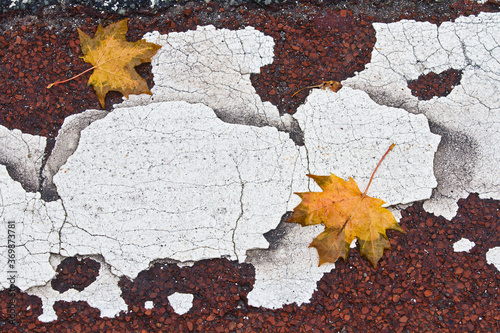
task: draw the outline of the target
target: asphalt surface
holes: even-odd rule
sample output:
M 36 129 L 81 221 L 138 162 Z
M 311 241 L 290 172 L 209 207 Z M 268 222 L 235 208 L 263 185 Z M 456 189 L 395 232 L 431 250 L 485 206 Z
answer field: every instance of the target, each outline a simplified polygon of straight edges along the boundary
M 500 276 L 500 187 L 499 180 L 500 100 L 499 3 L 387 1 L 322 3 L 188 2 L 75 2 L 2 2 L 0 49 L 1 54 L 0 147 L 3 240 L 1 293 L 2 331 L 39 332 L 155 331 L 324 332 L 458 332 L 467 331 L 500 332 L 499 290 Z M 378 170 L 368 193 L 385 201 L 406 233 L 387 232 L 392 250 L 385 252 L 377 268 L 373 268 L 352 243 L 348 260 L 318 266 L 318 253 L 307 245 L 324 229 L 320 226 L 303 227 L 285 222 L 300 200 L 293 192 L 320 191 L 305 175 L 309 173 L 354 178 L 364 189 L 378 160 L 391 143 L 397 144 Z M 120 93 L 109 93 L 103 111 L 92 88 L 86 85 L 88 75 L 47 90 L 46 85 L 89 68 L 82 60 L 76 27 L 92 35 L 98 24 L 106 25 L 128 17 L 128 40 L 144 39 L 162 46 L 151 62 L 136 69 L 146 79 L 152 93 L 123 100 Z M 342 82 L 340 91 L 310 87 L 331 80 Z

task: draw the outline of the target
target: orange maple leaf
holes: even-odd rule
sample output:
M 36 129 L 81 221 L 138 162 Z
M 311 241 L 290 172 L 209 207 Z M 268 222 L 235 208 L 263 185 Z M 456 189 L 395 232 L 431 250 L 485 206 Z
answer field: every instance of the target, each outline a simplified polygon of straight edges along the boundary
M 314 225 L 322 223 L 325 225 L 325 230 L 313 240 L 310 246 L 317 249 L 319 256 L 319 265 L 328 262 L 334 263 L 339 258 L 347 259 L 350 245 L 354 239 L 358 239 L 360 254 L 364 256 L 376 267 L 385 249 L 391 249 L 390 243 L 386 234 L 386 229 L 391 229 L 406 233 L 399 225 L 390 211 L 381 206 L 385 203 L 383 200 L 367 196 L 366 194 L 376 171 L 385 157 L 395 145 L 393 143 L 379 162 L 372 175 L 366 190 L 362 193 L 354 180 L 350 177 L 348 182 L 334 175 L 326 176 L 306 175 L 315 180 L 324 192 L 311 192 L 295 193 L 301 197 L 302 201 L 294 210 L 292 216 L 286 221 L 298 223 L 303 226 Z
M 134 67 L 142 63 L 151 61 L 151 58 L 161 46 L 147 42 L 143 39 L 136 42 L 128 42 L 126 39 L 127 25 L 127 19 L 111 24 L 104 28 L 99 24 L 94 39 L 79 29 L 78 30 L 82 52 L 85 55 L 81 58 L 94 66 L 70 79 L 56 82 L 48 86 L 48 88 L 75 78 L 93 69 L 95 69 L 89 79 L 88 84 L 93 86 L 95 90 L 101 105 L 104 109 L 105 103 L 105 97 L 108 91 L 120 91 L 127 99 L 130 94 L 151 94 L 146 82 L 143 78 L 139 76 Z

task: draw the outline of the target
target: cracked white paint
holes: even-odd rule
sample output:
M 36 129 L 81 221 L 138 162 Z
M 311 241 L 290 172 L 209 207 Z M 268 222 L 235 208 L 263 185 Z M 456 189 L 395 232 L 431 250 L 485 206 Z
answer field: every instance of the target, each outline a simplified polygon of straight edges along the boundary
M 50 282 L 42 286 L 34 287 L 26 291 L 31 295 L 35 295 L 41 298 L 44 313 L 37 318 L 41 321 L 48 322 L 58 319 L 53 307 L 54 303 L 58 301 L 74 302 L 79 301 L 86 301 L 91 306 L 99 309 L 101 313 L 101 317 L 114 317 L 121 311 L 127 311 L 127 305 L 121 297 L 122 290 L 118 287 L 119 277 L 111 273 L 109 266 L 105 262 L 98 258 L 91 258 L 101 264 L 99 274 L 94 282 L 81 291 L 70 289 L 62 293 L 52 288 Z M 64 259 L 59 256 L 51 256 L 51 263 L 54 268 Z
M 304 105 L 300 106 L 295 115 L 304 133 L 305 148 L 301 152 L 301 156 L 306 156 L 303 168 L 295 170 L 293 192 L 322 191 L 315 183 L 308 184 L 306 172 L 318 175 L 328 175 L 332 173 L 345 179 L 353 177 L 363 192 L 375 167 L 386 150 L 393 142 L 397 145 L 390 153 L 379 168 L 368 192 L 370 196 L 381 198 L 390 205 L 401 204 L 429 198 L 436 183 L 433 173 L 433 158 L 439 142 L 439 136 L 430 133 L 426 118 L 422 115 L 413 115 L 403 110 L 379 105 L 372 101 L 366 93 L 348 88 L 343 88 L 336 93 L 328 90 L 312 90 Z M 314 227 L 310 226 L 305 228 L 298 227 L 290 228 L 276 250 L 266 251 L 257 251 L 247 261 L 253 264 L 256 270 L 256 282 L 248 297 L 250 305 L 277 308 L 285 304 L 293 302 L 301 303 L 308 302 L 316 286 L 323 273 L 332 269 L 333 265 L 316 266 L 319 260 L 316 250 L 308 247 L 312 240 L 324 230 L 322 226 Z M 292 210 L 300 202 L 300 198 L 295 195 L 291 198 L 288 210 Z
M 147 41 L 163 46 L 152 59 L 152 69 L 155 85 L 151 90 L 153 96 L 130 96 L 130 100 L 115 106 L 118 107 L 127 107 L 139 104 L 164 101 L 186 101 L 192 103 L 202 103 L 212 108 L 220 118 L 227 122 L 232 123 L 261 126 L 268 125 L 281 129 L 290 128 L 290 115 L 280 116 L 277 107 L 268 102 L 263 102 L 250 82 L 250 74 L 259 73 L 262 66 L 272 63 L 274 42 L 272 38 L 250 27 L 240 30 L 216 29 L 213 25 L 196 27 L 197 29 L 184 32 L 161 35 L 157 32 L 147 33 L 144 37 Z
M 461 238 L 461 239 L 453 244 L 454 252 L 469 252 L 475 245 L 475 243 L 465 238 Z
M 95 282 L 81 293 L 68 292 L 58 295 L 48 292 L 46 285 L 56 272 L 49 262 L 49 251 L 64 256 L 83 255 L 102 255 L 109 271 L 106 289 L 115 296 L 117 275 L 134 277 L 154 260 L 167 258 L 187 262 L 224 256 L 244 262 L 249 251 L 247 261 L 255 265 L 257 277 L 249 299 L 252 305 L 275 308 L 290 302 L 307 302 L 315 289 L 317 280 L 334 265 L 317 266 L 317 253 L 306 246 L 322 227 L 303 228 L 290 224 L 282 241 L 269 252 L 263 234 L 277 226 L 282 215 L 299 203 L 300 199 L 291 192 L 317 190 L 316 184 L 309 184 L 305 173 L 326 174 L 332 172 L 343 177 L 351 176 L 364 188 L 376 164 L 391 143 L 398 144 L 379 169 L 369 192 L 393 205 L 428 198 L 436 183 L 432 171 L 432 159 L 440 138 L 430 134 L 425 116 L 410 114 L 404 110 L 379 105 L 362 92 L 345 87 L 338 92 L 314 90 L 295 116 L 304 131 L 305 147 L 297 147 L 286 133 L 275 130 L 289 128 L 277 115 L 277 108 L 262 101 L 250 84 L 250 74 L 272 61 L 273 40 L 252 28 L 237 31 L 217 30 L 212 27 L 200 27 L 195 31 L 161 36 L 155 33 L 149 35 L 150 41 L 164 44 L 152 63 L 156 84 L 151 97 L 140 96 L 120 105 L 118 109 L 87 127 L 78 125 L 71 135 L 58 137 L 61 155 L 47 169 L 60 165 L 75 148 L 70 146 L 79 139 L 78 147 L 54 178 L 61 200 L 45 203 L 21 189 L 5 172 L 0 184 L 2 200 L 12 203 L 1 217 L 23 221 L 26 214 L 39 214 L 38 222 L 22 229 L 23 237 L 39 245 L 39 256 L 19 255 L 22 272 L 32 279 L 20 285 L 21 289 L 37 291 L 47 304 L 63 297 L 86 300 L 110 317 L 122 309 L 124 304 L 110 298 L 109 302 L 99 303 L 91 293 L 85 293 Z M 23 208 L 32 203 L 39 205 L 30 213 Z M 45 321 L 54 314 L 44 308 Z M 7 232 L 5 224 L 0 238 L 5 240 Z M 34 230 L 32 225 L 42 225 L 44 230 Z M 33 261 L 41 266 L 28 266 Z M 287 125 L 296 120 L 287 118 Z
M 167 297 L 171 306 L 177 314 L 182 315 L 186 313 L 192 308 L 194 296 L 192 294 L 178 293 L 177 292 Z
M 11 169 L 14 173 L 13 177 L 20 182 L 26 190 L 34 192 L 38 190 L 39 184 L 39 171 L 41 167 L 46 144 L 46 138 L 23 133 L 19 129 L 10 130 L 5 127 L 0 125 L 0 164 L 5 165 Z
M 324 230 L 323 226 L 311 226 L 304 228 L 297 224 L 293 223 L 287 225 L 285 234 L 276 249 L 264 250 L 250 252 L 247 262 L 254 264 L 256 279 L 252 290 L 248 295 L 248 303 L 252 306 L 261 306 L 273 309 L 279 308 L 286 304 L 295 302 L 299 305 L 309 301 L 319 281 L 325 272 L 329 272 L 336 265 L 328 263 L 318 267 L 318 256 L 315 248 L 310 248 L 309 245 L 314 238 Z
M 397 146 L 389 153 L 379 168 L 369 190 L 368 195 L 383 199 L 389 205 L 402 204 L 429 198 L 436 183 L 433 173 L 433 158 L 441 137 L 429 132 L 427 120 L 424 115 L 413 115 L 401 109 L 379 105 L 372 100 L 366 93 L 346 87 L 336 93 L 326 90 L 316 89 L 311 92 L 304 105 L 300 106 L 294 116 L 298 121 L 304 133 L 304 139 L 309 161 L 309 172 L 316 175 L 328 175 L 332 173 L 347 180 L 351 175 L 363 192 L 366 187 L 374 169 L 385 152 L 393 142 Z M 302 187 L 302 191 L 308 190 Z
M 489 198 L 500 199 L 500 175 L 498 166 L 500 162 L 500 73 L 500 13 L 481 13 L 477 16 L 461 17 L 454 22 L 444 22 L 439 27 L 430 23 L 404 20 L 389 24 L 374 23 L 377 41 L 374 47 L 371 61 L 364 71 L 342 83 L 348 86 L 366 91 L 377 103 L 404 108 L 410 112 L 424 114 L 434 126 L 436 132 L 445 138 L 436 156 L 435 169 L 439 185 L 432 199 L 425 202 L 424 209 L 450 219 L 455 215 L 458 207 L 456 203 L 459 198 L 465 198 L 469 193 L 478 192 L 481 198 Z M 435 97 L 428 101 L 420 101 L 412 95 L 406 81 L 418 79 L 419 75 L 431 72 L 440 73 L 451 68 L 463 71 L 461 82 L 447 97 Z
M 88 110 L 78 114 L 68 116 L 65 120 L 58 133 L 55 144 L 42 172 L 43 181 L 42 185 L 42 189 L 47 196 L 54 196 L 57 194 L 57 190 L 53 184 L 52 177 L 73 153 L 77 148 L 80 136 L 80 132 L 91 123 L 96 120 L 102 118 L 108 114 L 108 111 L 102 110 Z
M 201 104 L 191 104 L 184 102 L 162 102 L 138 107 L 117 109 L 105 118 L 94 122 L 82 131 L 78 148 L 53 178 L 69 216 L 62 230 L 61 254 L 68 256 L 79 254 L 101 254 L 115 273 L 133 278 L 139 272 L 147 268 L 152 260 L 162 258 L 184 261 L 226 256 L 243 262 L 248 249 L 265 248 L 269 245 L 262 234 L 276 227 L 287 206 L 291 191 L 292 177 L 299 151 L 287 134 L 270 127 L 257 127 L 229 124 L 219 120 L 211 109 Z
M 16 274 L 15 283 L 21 290 L 25 290 L 33 286 L 42 285 L 54 277 L 55 272 L 49 262 L 50 252 L 59 252 L 59 231 L 66 216 L 60 201 L 48 202 L 41 201 L 39 193 L 31 193 L 24 190 L 19 182 L 12 180 L 7 171 L 5 166 L 0 165 L 0 248 L 1 286 L 6 288 L 10 285 L 7 277 Z M 8 261 L 8 239 L 16 245 L 13 266 Z M 11 271 L 17 273 L 9 273 Z
M 488 264 L 493 265 L 497 268 L 496 269 L 500 271 L 500 247 L 495 247 L 490 249 L 489 249 L 487 253 L 486 254 L 486 259 Z

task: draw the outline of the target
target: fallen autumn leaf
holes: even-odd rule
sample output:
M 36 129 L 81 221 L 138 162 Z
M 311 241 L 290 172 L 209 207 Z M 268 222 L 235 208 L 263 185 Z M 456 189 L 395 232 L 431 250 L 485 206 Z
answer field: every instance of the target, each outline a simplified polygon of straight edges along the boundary
M 105 103 L 105 97 L 108 91 L 120 91 L 127 99 L 130 94 L 151 94 L 146 82 L 143 78 L 139 76 L 134 67 L 142 63 L 151 61 L 151 58 L 161 46 L 147 42 L 143 39 L 136 42 L 128 42 L 126 39 L 127 25 L 127 19 L 111 24 L 104 28 L 100 24 L 93 39 L 91 37 L 79 29 L 78 29 L 82 51 L 84 55 L 83 60 L 94 66 L 81 73 L 69 79 L 55 82 L 46 87 L 50 88 L 53 86 L 73 79 L 93 69 L 95 70 L 89 78 L 88 85 L 93 85 L 101 105 L 104 109 Z
M 319 265 L 328 262 L 334 263 L 339 258 L 347 259 L 350 245 L 354 239 L 358 239 L 361 255 L 366 257 L 375 268 L 385 249 L 392 249 L 386 234 L 386 229 L 391 229 L 406 233 L 399 225 L 390 211 L 382 207 L 385 202 L 380 199 L 370 197 L 366 194 L 376 171 L 385 157 L 396 144 L 392 144 L 377 165 L 363 194 L 351 176 L 347 182 L 341 178 L 334 175 L 326 176 L 306 175 L 315 180 L 324 192 L 309 192 L 295 193 L 302 198 L 302 202 L 295 208 L 292 215 L 286 222 L 294 222 L 305 226 L 323 223 L 326 227 L 324 231 L 314 239 L 310 246 L 317 249 L 319 256 Z

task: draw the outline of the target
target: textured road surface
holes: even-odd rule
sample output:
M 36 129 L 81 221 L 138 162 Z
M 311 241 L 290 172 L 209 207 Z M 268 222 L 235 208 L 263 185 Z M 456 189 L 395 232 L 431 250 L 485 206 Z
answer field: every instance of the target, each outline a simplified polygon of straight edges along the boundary
M 3 329 L 23 331 L 350 331 L 470 331 L 499 332 L 500 222 L 499 145 L 500 128 L 500 17 L 497 4 L 452 3 L 419 5 L 404 11 L 411 3 L 373 3 L 335 8 L 308 2 L 261 7 L 254 4 L 158 4 L 153 8 L 116 4 L 111 8 L 67 7 L 28 7 L 14 2 L 1 18 L 2 93 L 0 138 L 1 254 L 2 274 L 0 299 Z M 349 261 L 318 266 L 318 254 L 307 245 L 324 229 L 320 226 L 302 227 L 284 222 L 300 200 L 293 192 L 318 191 L 305 174 L 352 176 L 364 190 L 379 158 L 393 141 L 396 145 L 377 172 L 368 194 L 384 199 L 408 234 L 388 233 L 393 251 L 386 252 L 377 269 L 372 268 L 352 243 Z M 46 84 L 89 67 L 81 62 L 75 28 L 80 27 L 92 34 L 98 22 L 105 25 L 119 20 L 122 13 L 129 16 L 130 39 L 144 38 L 162 47 L 149 65 L 137 69 L 147 79 L 153 95 L 134 96 L 122 102 L 119 93 L 108 96 L 106 110 L 101 110 L 91 87 L 84 86 L 88 76 L 46 91 Z M 316 88 L 306 89 L 292 98 L 293 91 L 328 80 L 340 80 L 343 86 L 338 92 Z

